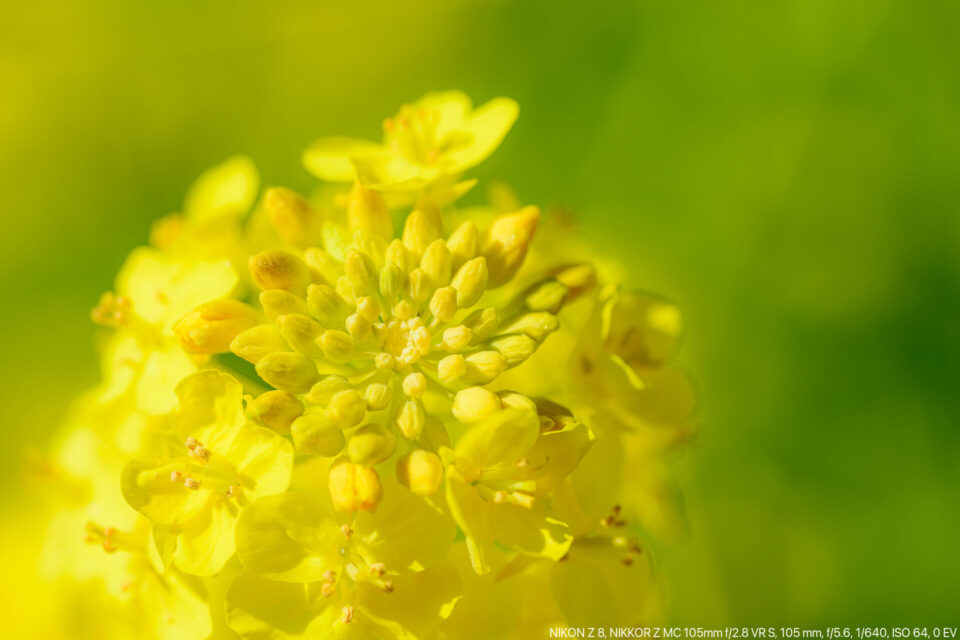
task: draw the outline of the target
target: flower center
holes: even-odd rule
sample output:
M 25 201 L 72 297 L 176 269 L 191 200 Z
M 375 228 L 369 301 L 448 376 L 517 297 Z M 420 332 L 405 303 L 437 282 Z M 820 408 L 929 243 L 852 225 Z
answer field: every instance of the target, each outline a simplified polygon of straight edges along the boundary
M 405 320 L 395 318 L 388 321 L 385 325 L 383 352 L 388 354 L 394 358 L 397 368 L 405 367 L 415 363 L 430 352 L 431 333 L 418 316 Z

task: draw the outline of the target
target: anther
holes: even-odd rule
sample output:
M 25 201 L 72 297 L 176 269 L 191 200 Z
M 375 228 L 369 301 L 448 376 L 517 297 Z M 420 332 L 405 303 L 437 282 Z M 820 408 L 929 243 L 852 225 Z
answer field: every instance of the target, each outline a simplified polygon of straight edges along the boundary
M 344 623 L 349 623 L 352 621 L 354 614 L 354 610 L 352 606 L 346 606 L 348 607 L 343 607 L 342 612 L 342 619 Z
M 187 438 L 185 445 L 188 450 L 190 455 L 204 462 L 208 462 L 212 454 L 206 447 L 195 438 L 191 436 Z
M 236 485 L 232 485 L 227 489 L 226 494 L 227 496 L 233 498 L 239 498 L 242 494 L 242 488 Z
M 374 576 L 379 577 L 384 575 L 386 571 L 386 566 L 382 563 L 374 563 L 370 565 L 369 570 L 370 574 Z
M 347 538 L 350 538 L 352 536 L 353 532 L 349 525 L 343 524 L 345 525 L 341 525 L 340 530 L 342 534 L 343 535 Z
M 199 489 L 201 485 L 200 481 L 190 477 L 186 477 L 183 481 L 183 483 L 187 488 L 195 491 Z
M 383 590 L 388 593 L 393 592 L 394 588 L 392 581 L 384 581 L 383 586 Z

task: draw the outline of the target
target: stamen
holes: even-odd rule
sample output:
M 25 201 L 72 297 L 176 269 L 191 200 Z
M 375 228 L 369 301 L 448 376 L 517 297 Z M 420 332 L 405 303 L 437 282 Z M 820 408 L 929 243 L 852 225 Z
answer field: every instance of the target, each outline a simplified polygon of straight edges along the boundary
M 370 565 L 369 570 L 370 574 L 375 576 L 380 577 L 384 575 L 386 571 L 386 566 L 382 563 L 374 563 Z
M 183 483 L 187 488 L 195 491 L 199 489 L 201 485 L 200 481 L 190 477 L 186 477 L 183 481 Z
M 353 534 L 353 530 L 351 529 L 349 525 L 343 524 L 345 525 L 341 525 L 340 529 L 341 533 L 347 538 L 350 538 Z
M 242 488 L 236 485 L 232 485 L 227 489 L 226 494 L 228 497 L 235 498 L 242 496 Z
M 349 623 L 352 621 L 354 614 L 354 609 L 351 605 L 346 607 L 343 607 L 342 612 L 342 619 L 344 623 Z
M 387 580 L 389 581 L 384 581 L 383 586 L 384 587 L 382 587 L 385 592 L 389 593 L 393 592 L 394 588 L 392 581 Z
M 192 436 L 187 438 L 185 445 L 188 450 L 190 455 L 205 463 L 209 461 L 212 455 L 210 451 L 200 442 Z

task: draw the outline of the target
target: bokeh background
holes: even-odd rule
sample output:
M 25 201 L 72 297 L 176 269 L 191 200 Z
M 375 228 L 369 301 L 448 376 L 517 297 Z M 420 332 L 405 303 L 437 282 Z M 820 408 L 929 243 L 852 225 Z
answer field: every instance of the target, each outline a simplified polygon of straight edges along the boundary
M 503 94 L 521 102 L 521 118 L 501 149 L 474 174 L 483 179 L 507 178 L 525 201 L 569 208 L 600 247 L 629 261 L 640 284 L 677 300 L 687 315 L 686 363 L 696 373 L 703 397 L 703 434 L 697 446 L 675 462 L 687 499 L 688 533 L 658 552 L 676 623 L 709 625 L 956 624 L 960 591 L 960 42 L 960 4 L 949 0 L 775 0 L 596 2 L 192 2 L 133 3 L 116 0 L 5 2 L 0 16 L 0 342 L 2 405 L 0 471 L 0 599 L 14 610 L 44 595 L 32 575 L 40 523 L 24 462 L 50 438 L 73 396 L 98 376 L 88 312 L 132 247 L 145 241 L 150 221 L 179 207 L 185 187 L 201 170 L 237 152 L 253 155 L 266 182 L 308 191 L 316 182 L 299 166 L 300 151 L 316 137 L 335 133 L 376 138 L 382 118 L 428 89 L 463 88 L 479 102 Z

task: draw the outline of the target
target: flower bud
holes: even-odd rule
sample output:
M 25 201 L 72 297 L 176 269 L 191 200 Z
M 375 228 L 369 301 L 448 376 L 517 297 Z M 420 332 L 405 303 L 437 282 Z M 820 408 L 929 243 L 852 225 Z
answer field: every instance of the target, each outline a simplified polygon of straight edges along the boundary
M 438 363 L 438 376 L 441 382 L 448 384 L 462 377 L 466 371 L 467 367 L 465 358 L 459 354 L 443 357 Z
M 291 425 L 291 432 L 296 450 L 301 454 L 310 455 L 318 455 L 324 457 L 332 457 L 337 455 L 343 450 L 345 443 L 343 432 L 325 416 L 316 414 L 308 414 L 296 418 Z
M 327 414 L 334 423 L 342 429 L 346 429 L 357 425 L 363 420 L 366 414 L 366 402 L 354 388 L 336 392 L 331 399 L 327 408 Z
M 486 384 L 492 381 L 507 369 L 507 362 L 504 356 L 495 351 L 482 351 L 470 355 L 466 357 L 466 371 L 463 376 L 463 382 L 470 384 Z
M 343 321 L 350 311 L 349 305 L 331 286 L 323 284 L 309 285 L 307 292 L 307 305 L 311 314 L 322 322 L 328 325 L 336 325 Z
M 429 306 L 431 312 L 436 318 L 442 322 L 448 322 L 453 318 L 457 310 L 457 292 L 451 285 L 437 289 L 434 293 Z
M 407 300 L 400 300 L 394 307 L 392 311 L 393 312 L 393 316 L 402 321 L 411 319 L 417 315 L 414 306 Z
M 422 396 L 426 388 L 426 378 L 423 373 L 415 372 L 407 375 L 402 382 L 402 387 L 405 394 L 412 398 L 418 398 Z
M 347 443 L 347 453 L 351 461 L 357 464 L 372 466 L 384 461 L 392 455 L 396 448 L 396 438 L 390 431 L 379 425 L 370 424 L 361 427 L 351 436 Z
M 403 275 L 407 274 L 413 266 L 413 259 L 409 251 L 401 240 L 395 238 L 388 246 L 385 255 L 385 259 L 386 263 L 394 264 L 399 267 Z
M 458 270 L 451 284 L 457 291 L 457 304 L 459 308 L 469 308 L 477 302 L 486 288 L 488 280 L 488 269 L 485 257 L 479 257 L 468 261 Z
M 269 289 L 260 293 L 259 299 L 266 315 L 271 321 L 275 320 L 278 316 L 294 313 L 307 314 L 307 307 L 303 298 L 282 289 Z
M 513 391 L 502 391 L 497 394 L 500 399 L 502 408 L 507 409 L 524 409 L 535 413 L 539 410 L 537 404 L 527 396 Z
M 468 346 L 473 338 L 473 331 L 462 324 L 445 329 L 442 335 L 442 346 L 449 352 L 456 352 L 461 350 Z
M 523 334 L 507 336 L 493 340 L 490 345 L 499 352 L 505 359 L 508 366 L 511 367 L 521 364 L 535 352 L 537 348 L 537 343 L 531 338 Z
M 297 313 L 292 313 L 281 316 L 276 320 L 276 324 L 280 328 L 281 334 L 290 346 L 298 352 L 307 357 L 313 359 L 323 358 L 324 354 L 323 350 L 316 344 L 317 337 L 323 333 L 323 327 L 310 317 Z
M 290 432 L 291 425 L 294 420 L 302 415 L 304 408 L 302 403 L 293 395 L 283 391 L 275 390 L 263 393 L 251 403 L 251 412 L 255 419 L 266 426 L 281 434 L 286 434 Z
M 328 486 L 333 506 L 336 510 L 346 512 L 362 510 L 371 511 L 375 509 L 383 495 L 379 476 L 373 468 L 356 464 L 346 459 L 340 459 L 330 467 Z
M 490 273 L 490 288 L 498 287 L 510 280 L 518 271 L 524 260 L 538 222 L 540 213 L 538 207 L 528 206 L 515 213 L 499 217 L 490 227 L 482 254 L 487 260 Z
M 349 197 L 347 216 L 348 224 L 351 231 L 364 230 L 388 239 L 393 237 L 393 228 L 390 213 L 382 196 L 379 192 L 366 188 L 356 181 Z
M 274 352 L 263 357 L 256 365 L 256 370 L 258 374 L 264 381 L 278 389 L 296 394 L 306 392 L 319 379 L 319 374 L 313 361 L 297 353 L 287 352 Z
M 379 278 L 374 265 L 369 256 L 354 249 L 350 249 L 347 254 L 344 266 L 345 273 L 353 288 L 354 294 L 358 296 L 371 295 L 377 286 Z
M 352 389 L 352 385 L 345 378 L 335 375 L 328 375 L 314 385 L 306 395 L 307 404 L 323 406 L 328 406 L 334 395 L 341 391 Z
M 305 250 L 304 255 L 305 261 L 309 268 L 311 273 L 318 281 L 330 284 L 334 283 L 339 276 L 340 262 L 336 260 L 326 252 L 316 247 L 312 247 Z
M 301 248 L 310 245 L 319 227 L 319 216 L 308 201 L 290 189 L 279 187 L 274 187 L 266 190 L 264 194 L 264 205 L 268 218 L 283 240 L 293 245 Z
M 371 332 L 372 325 L 368 320 L 359 314 L 354 313 L 347 317 L 345 323 L 349 336 L 355 340 L 360 341 L 364 340 Z
M 436 454 L 420 449 L 416 449 L 405 454 L 398 459 L 396 465 L 396 477 L 401 484 L 416 495 L 425 496 L 433 495 L 439 488 L 443 479 L 443 463 Z
M 556 274 L 556 279 L 567 287 L 570 292 L 570 297 L 576 297 L 591 287 L 596 283 L 596 273 L 594 267 L 589 264 L 581 264 L 565 268 Z
M 428 245 L 439 237 L 439 230 L 425 212 L 418 209 L 411 212 L 406 219 L 402 237 L 403 244 L 415 259 L 419 259 L 424 253 Z
M 354 341 L 349 335 L 341 331 L 335 330 L 326 330 L 318 340 L 318 343 L 321 347 L 327 359 L 335 363 L 341 363 L 349 361 L 352 358 L 354 349 Z
M 268 250 L 251 257 L 248 262 L 251 275 L 258 287 L 263 290 L 274 289 L 282 289 L 295 292 L 299 292 L 309 284 L 309 273 L 307 267 L 300 259 L 293 255 L 282 251 Z
M 473 331 L 475 340 L 481 341 L 492 335 L 498 325 L 499 321 L 497 310 L 491 307 L 473 311 L 463 322 L 464 326 L 468 327 Z
M 391 262 L 387 262 L 381 269 L 379 275 L 379 287 L 381 294 L 385 297 L 390 298 L 399 294 L 403 285 L 404 272 L 399 266 Z
M 208 354 L 229 352 L 232 340 L 240 333 L 256 324 L 257 320 L 257 312 L 249 306 L 236 300 L 223 299 L 213 301 L 197 306 L 174 325 L 174 330 L 178 335 L 181 346 L 186 352 Z
M 430 294 L 431 290 L 431 284 L 430 277 L 420 268 L 415 268 L 408 276 L 408 294 L 411 301 L 418 304 L 426 301 Z
M 501 334 L 522 333 L 530 337 L 538 342 L 542 342 L 547 336 L 559 327 L 559 321 L 557 317 L 551 313 L 543 311 L 526 314 L 518 318 L 505 327 L 500 332 Z
M 482 387 L 474 386 L 459 391 L 455 396 L 452 411 L 453 415 L 460 421 L 466 424 L 473 424 L 498 411 L 501 407 L 501 402 L 498 396 L 492 392 Z
M 425 413 L 422 405 L 419 400 L 411 399 L 404 403 L 396 419 L 396 426 L 407 440 L 412 440 L 419 436 L 423 428 L 425 420 Z
M 378 411 L 382 410 L 388 406 L 391 400 L 390 388 L 386 384 L 380 383 L 371 383 L 365 388 L 364 397 L 366 401 L 368 411 Z
M 541 283 L 528 292 L 524 298 L 524 302 L 527 308 L 533 311 L 547 311 L 553 313 L 557 313 L 562 306 L 566 298 L 569 289 L 559 281 L 553 279 Z
M 471 221 L 465 221 L 451 234 L 447 242 L 447 247 L 451 253 L 452 265 L 452 270 L 457 270 L 467 261 L 475 257 L 477 250 L 478 238 L 479 234 L 476 225 Z
M 356 313 L 371 323 L 375 322 L 379 319 L 380 313 L 380 309 L 374 298 L 368 296 L 359 298 L 356 301 Z
M 256 365 L 265 356 L 272 353 L 289 351 L 290 347 L 283 338 L 279 328 L 272 324 L 266 324 L 253 327 L 238 334 L 230 344 L 230 351 L 239 357 Z
M 449 282 L 452 271 L 452 255 L 445 242 L 441 239 L 437 239 L 430 243 L 424 253 L 421 263 L 421 268 L 429 277 L 433 287 L 445 286 Z

